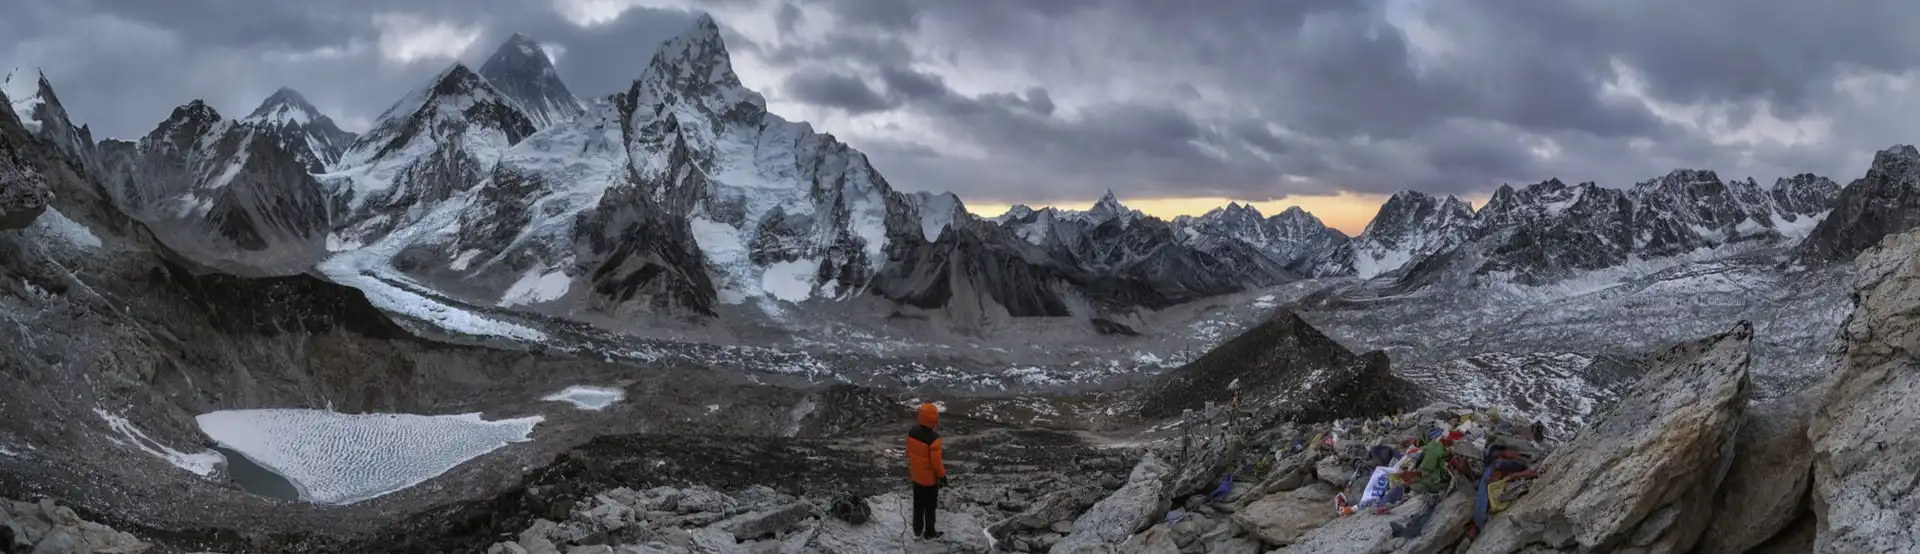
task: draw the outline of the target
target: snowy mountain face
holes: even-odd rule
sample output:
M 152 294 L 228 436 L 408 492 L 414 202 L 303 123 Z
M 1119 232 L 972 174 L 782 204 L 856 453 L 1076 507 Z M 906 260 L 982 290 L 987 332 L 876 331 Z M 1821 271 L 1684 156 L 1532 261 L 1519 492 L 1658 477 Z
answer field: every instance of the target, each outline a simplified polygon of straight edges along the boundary
M 115 193 L 123 210 L 147 223 L 169 246 L 197 261 L 239 274 L 288 274 L 306 271 L 324 252 L 325 237 L 330 228 L 325 189 L 308 174 L 306 161 L 284 150 L 272 129 L 224 119 L 200 100 L 179 107 L 137 144 L 109 140 L 102 148 L 107 182 L 119 185 Z
M 1349 240 L 1346 235 L 1327 226 L 1311 214 L 1297 207 L 1291 207 L 1280 214 L 1264 218 L 1255 207 L 1230 203 L 1227 207 L 1215 209 L 1199 217 L 1182 217 L 1175 220 L 1176 236 L 1185 244 L 1223 259 L 1238 258 L 1234 251 L 1247 250 L 1260 255 L 1288 274 L 1300 276 L 1319 274 L 1318 264 L 1332 251 Z
M 305 100 L 298 92 L 283 87 L 271 95 L 248 116 L 240 120 L 239 124 L 261 129 L 283 150 L 292 155 L 306 167 L 309 173 L 324 173 L 337 163 L 344 152 L 353 142 L 357 135 L 340 129 L 334 122 Z
M 1410 262 L 1463 242 L 1473 235 L 1476 225 L 1475 214 L 1466 202 L 1450 195 L 1443 199 L 1417 191 L 1403 191 L 1390 197 L 1364 231 L 1332 254 L 1328 270 L 1335 274 L 1352 274 L 1366 279 L 1398 269 Z
M 1665 176 L 1636 184 L 1631 191 L 1635 204 L 1635 248 L 1649 256 L 1669 256 L 1729 243 L 1747 240 L 1780 238 L 1774 224 L 1770 202 L 1752 181 L 1722 182 L 1714 172 L 1705 170 L 1676 170 Z
M 883 262 L 889 236 L 921 235 L 923 226 L 903 196 L 894 193 L 862 155 L 831 137 L 766 112 L 763 99 L 740 84 L 716 25 L 704 16 L 688 31 L 664 44 L 628 91 L 501 151 L 484 184 L 467 196 L 456 227 L 433 235 L 401 255 L 409 271 L 473 287 L 467 294 L 503 305 L 530 305 L 569 300 L 561 310 L 583 307 L 621 313 L 666 311 L 708 313 L 715 305 L 844 297 L 861 290 Z
M 1752 180 L 1722 182 L 1712 171 L 1680 170 L 1625 191 L 1584 183 L 1572 187 L 1556 179 L 1520 188 L 1501 186 L 1480 211 L 1468 240 L 1410 264 L 1397 285 L 1404 291 L 1444 282 L 1473 284 L 1488 276 L 1526 285 L 1542 285 L 1576 276 L 1581 272 L 1620 267 L 1636 261 L 1708 254 L 1726 246 L 1769 247 L 1787 246 L 1805 236 L 1834 203 L 1831 182 L 1809 175 L 1783 180 L 1768 191 Z
M 475 188 L 485 179 L 508 149 L 534 132 L 533 126 L 517 105 L 465 66 L 457 63 L 382 113 L 373 129 L 357 139 L 342 155 L 333 172 L 320 177 L 332 189 L 337 243 L 342 246 L 368 243 L 386 235 L 389 231 L 413 223 L 447 199 Z
M 544 48 L 530 38 L 515 33 L 480 68 L 480 75 L 506 96 L 516 102 L 536 129 L 543 129 L 579 117 L 587 111 L 585 107 L 560 78 Z
M 1909 145 L 1900 145 L 1878 152 L 1865 176 L 1841 189 L 1830 214 L 1823 218 L 1799 247 L 1796 254 L 1803 261 L 1815 264 L 1824 264 L 1849 260 L 1887 236 L 1920 227 L 1920 151 Z M 1794 187 L 1790 190 L 1797 193 L 1826 190 L 1816 182 Z
M 1807 217 L 1822 218 L 1833 206 L 1840 194 L 1841 187 L 1830 179 L 1808 173 L 1778 179 L 1769 193 L 1777 212 L 1789 222 L 1798 222 L 1800 218 Z
M 1479 218 L 1474 243 L 1486 256 L 1473 273 L 1508 272 L 1515 280 L 1526 283 L 1542 283 L 1580 271 L 1612 267 L 1626 262 L 1633 251 L 1633 205 L 1625 191 L 1603 188 L 1589 182 L 1571 186 L 1555 179 L 1518 189 L 1502 185 L 1477 214 Z

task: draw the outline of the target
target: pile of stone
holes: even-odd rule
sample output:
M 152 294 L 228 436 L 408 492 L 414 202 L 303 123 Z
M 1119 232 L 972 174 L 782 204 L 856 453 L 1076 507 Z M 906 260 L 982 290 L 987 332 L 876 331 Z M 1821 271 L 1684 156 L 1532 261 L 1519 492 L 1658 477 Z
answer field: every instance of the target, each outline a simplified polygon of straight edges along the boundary
M 0 500 L 0 552 L 15 552 L 40 554 L 135 554 L 149 551 L 149 546 L 128 533 L 120 532 L 101 524 L 83 520 L 70 508 L 59 505 L 51 499 L 43 499 L 38 502 L 23 502 Z
M 800 498 L 757 485 L 729 495 L 700 485 L 684 488 L 661 487 L 640 491 L 623 488 L 603 492 L 573 505 L 570 515 L 561 521 L 540 519 L 513 540 L 491 545 L 487 554 L 609 554 L 766 553 L 987 552 L 993 547 L 974 516 L 964 511 L 940 511 L 937 522 L 945 536 L 938 540 L 914 539 L 907 533 L 908 501 L 901 493 L 888 493 L 863 499 L 871 510 L 866 521 L 856 525 L 829 516 L 827 499 Z

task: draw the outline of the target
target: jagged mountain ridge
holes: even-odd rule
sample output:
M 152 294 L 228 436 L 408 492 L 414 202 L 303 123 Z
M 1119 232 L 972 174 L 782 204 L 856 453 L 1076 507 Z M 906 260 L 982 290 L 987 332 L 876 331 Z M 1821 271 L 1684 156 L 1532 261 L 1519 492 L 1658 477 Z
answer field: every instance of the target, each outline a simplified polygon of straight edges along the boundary
M 282 275 L 304 272 L 325 255 L 325 239 L 331 227 L 325 191 L 308 173 L 309 160 L 284 150 L 280 129 L 226 119 L 199 99 L 175 109 L 169 117 L 136 143 L 109 140 L 100 145 L 104 182 L 115 185 L 117 204 L 130 215 L 148 224 L 171 248 L 204 264 L 242 275 Z
M 476 73 L 457 63 L 390 109 L 319 178 L 333 194 L 334 249 L 368 245 L 443 208 L 460 223 L 403 249 L 398 265 L 470 300 L 513 307 L 553 302 L 620 313 L 688 307 L 709 314 L 714 306 L 848 298 L 874 291 L 896 302 L 940 296 L 900 285 L 872 288 L 876 275 L 915 275 L 915 270 L 883 272 L 886 265 L 929 258 L 911 251 L 932 246 L 963 221 L 983 221 L 1011 232 L 973 235 L 966 240 L 1022 242 L 967 251 L 1008 253 L 1042 278 L 1022 295 L 1038 298 L 1068 292 L 1056 302 L 1090 318 L 1317 276 L 1390 274 L 1470 243 L 1487 243 L 1474 258 L 1473 274 L 1506 273 L 1533 284 L 1618 264 L 1633 256 L 1673 255 L 1748 240 L 1782 241 L 1806 233 L 1838 187 L 1821 178 L 1800 174 L 1764 189 L 1751 180 L 1721 183 L 1711 172 L 1677 172 L 1624 191 L 1552 182 L 1504 191 L 1478 212 L 1459 199 L 1409 191 L 1394 195 L 1364 233 L 1349 239 L 1298 208 L 1267 218 L 1237 203 L 1203 215 L 1166 222 L 1125 207 L 1111 191 L 1086 211 L 1017 207 L 990 221 L 972 216 L 953 195 L 897 194 L 858 152 L 808 126 L 769 115 L 759 95 L 740 85 L 712 19 L 664 46 L 628 91 L 586 105 L 575 99 L 554 103 L 563 114 L 539 123 L 530 97 L 571 99 L 536 42 L 516 34 Z M 256 123 L 284 121 L 306 103 L 283 89 L 246 119 Z M 1019 309 L 1022 314 L 1054 315 L 1053 309 Z M 1621 194 L 1632 214 L 1620 215 Z M 515 93 L 514 82 L 536 85 Z
M 1781 179 L 1768 189 L 1751 179 L 1725 182 L 1714 171 L 1681 169 L 1623 190 L 1602 187 L 1590 182 L 1570 186 L 1557 178 L 1518 188 L 1503 184 L 1477 212 L 1455 197 L 1441 200 L 1416 192 L 1401 192 L 1388 201 L 1365 233 L 1334 253 L 1334 274 L 1352 274 L 1366 279 L 1390 273 L 1402 282 L 1399 290 L 1422 287 L 1443 279 L 1472 283 L 1489 274 L 1528 285 L 1546 284 L 1584 272 L 1620 266 L 1636 259 L 1670 258 L 1732 246 L 1755 245 L 1791 246 L 1807 236 L 1833 205 L 1840 190 L 1827 179 L 1807 174 Z

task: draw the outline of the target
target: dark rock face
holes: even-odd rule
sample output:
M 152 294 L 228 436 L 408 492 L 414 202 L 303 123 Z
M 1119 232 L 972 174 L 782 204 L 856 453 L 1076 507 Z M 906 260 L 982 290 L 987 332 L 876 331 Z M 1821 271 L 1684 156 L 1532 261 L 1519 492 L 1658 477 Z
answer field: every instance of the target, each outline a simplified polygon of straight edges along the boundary
M 588 281 L 595 296 L 589 307 L 615 316 L 625 313 L 689 313 L 712 316 L 716 294 L 712 283 L 702 265 L 702 254 L 692 238 L 685 220 L 669 217 L 633 187 L 620 187 L 607 193 L 597 208 L 582 214 L 575 224 L 574 242 L 577 256 L 588 273 Z
M 1832 209 L 1841 192 L 1841 187 L 1828 178 L 1808 173 L 1804 173 L 1790 177 L 1778 179 L 1770 193 L 1772 199 L 1777 209 L 1789 221 L 1795 221 L 1799 218 L 1823 214 Z
M 1071 315 L 1066 301 L 1055 286 L 1068 278 L 1059 269 L 1031 261 L 1015 244 L 1008 241 L 1005 231 L 989 225 L 957 224 L 931 243 L 896 239 L 888 263 L 872 281 L 874 292 L 896 302 L 928 310 L 944 309 L 960 319 L 979 321 L 1000 317 L 1062 317 Z
M 1367 278 L 1394 271 L 1411 261 L 1457 245 L 1471 238 L 1475 233 L 1476 215 L 1465 201 L 1449 196 L 1443 199 L 1417 191 L 1402 191 L 1389 198 L 1366 228 L 1360 235 L 1336 248 L 1320 271 L 1324 275 L 1356 275 Z
M 1879 242 L 1883 237 L 1904 232 L 1920 225 L 1920 171 L 1920 151 L 1909 145 L 1900 145 L 1877 153 L 1865 177 L 1847 185 L 1841 192 L 1833 210 L 1801 245 L 1796 253 L 1800 259 L 1809 263 L 1821 264 L 1847 260 Z
M 154 228 L 155 233 L 180 253 L 203 264 L 238 273 L 283 275 L 303 272 L 325 254 L 325 236 L 331 227 L 325 191 L 308 173 L 309 164 L 280 148 L 277 136 L 269 129 L 227 121 L 199 100 L 180 107 L 136 145 L 110 141 L 103 146 L 107 182 L 121 182 L 119 205 Z
M 513 34 L 481 67 L 478 73 L 509 98 L 517 103 L 536 129 L 543 129 L 554 124 L 570 120 L 585 113 L 584 106 L 560 78 L 544 48 L 525 35 Z
M 16 151 L 25 145 L 14 145 L 15 137 L 25 137 L 25 130 L 15 118 L 4 93 L 0 91 L 0 106 L 9 109 L 0 109 L 0 231 L 20 229 L 30 224 L 45 210 L 52 199 L 52 191 L 44 177 L 27 165 L 27 160 Z
M 329 118 L 309 103 L 296 91 L 283 87 L 271 95 L 248 116 L 240 120 L 240 124 L 258 128 L 265 132 L 280 149 L 290 154 L 311 173 L 324 173 L 337 162 L 358 135 L 342 130 Z
M 75 173 L 85 175 L 99 173 L 99 164 L 94 151 L 94 142 L 89 129 L 85 126 L 75 126 L 46 76 L 39 73 L 32 98 L 13 98 L 9 101 L 30 103 L 32 107 L 29 113 L 19 114 L 22 123 L 33 136 L 46 144 L 50 153 L 54 154 Z M 15 72 L 4 77 L 9 81 L 28 78 L 25 74 Z
M 1244 406 L 1259 410 L 1265 419 L 1313 423 L 1345 417 L 1375 416 L 1411 410 L 1419 400 L 1411 385 L 1390 373 L 1388 357 L 1380 351 L 1357 356 L 1319 331 L 1291 311 L 1280 313 L 1190 363 L 1165 375 L 1144 394 L 1141 415 L 1152 419 L 1179 415 L 1184 409 L 1203 409 L 1208 402 L 1226 404 L 1238 393 Z

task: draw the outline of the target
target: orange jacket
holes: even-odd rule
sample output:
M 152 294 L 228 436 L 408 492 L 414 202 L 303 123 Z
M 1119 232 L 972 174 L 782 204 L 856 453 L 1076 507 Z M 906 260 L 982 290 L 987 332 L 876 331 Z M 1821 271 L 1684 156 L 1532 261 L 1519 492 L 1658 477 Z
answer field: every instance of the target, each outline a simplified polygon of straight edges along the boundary
M 918 425 L 909 432 L 906 442 L 906 451 L 911 477 L 914 483 L 924 486 L 934 486 L 939 478 L 945 478 L 946 472 L 942 459 L 942 445 L 940 437 L 935 431 L 938 421 L 938 410 L 932 403 L 923 403 L 918 410 Z

